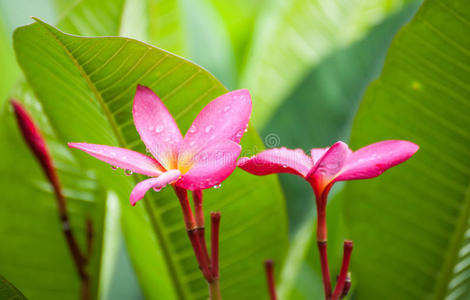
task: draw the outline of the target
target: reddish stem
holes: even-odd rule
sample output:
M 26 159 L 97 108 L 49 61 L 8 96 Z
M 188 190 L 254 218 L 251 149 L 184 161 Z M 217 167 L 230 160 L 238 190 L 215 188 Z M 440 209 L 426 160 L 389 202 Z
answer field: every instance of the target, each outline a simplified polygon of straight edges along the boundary
M 274 272 L 274 262 L 271 260 L 266 260 L 265 263 L 266 278 L 267 280 L 268 290 L 270 295 L 270 299 L 273 300 L 277 300 L 277 296 L 275 287 Z
M 348 240 L 344 242 L 344 244 L 343 259 L 341 268 L 337 283 L 335 289 L 333 293 L 332 300 L 339 300 L 343 293 L 344 287 L 348 274 L 348 270 L 353 246 L 353 242 Z
M 195 212 L 195 216 L 196 226 L 202 228 L 204 227 L 204 222 L 203 203 L 203 195 L 201 190 L 200 190 L 193 191 L 194 208 Z
M 347 296 L 351 287 L 351 276 L 349 271 L 344 285 L 343 291 L 340 298 L 341 299 Z
M 212 270 L 213 278 L 215 279 L 219 278 L 219 236 L 220 220 L 221 216 L 220 212 L 211 212 L 211 244 L 212 266 Z
M 330 274 L 327 255 L 327 241 L 317 241 L 317 243 L 319 251 L 321 267 L 323 283 L 325 296 L 325 299 L 330 299 L 331 295 L 331 283 Z
M 189 202 L 187 192 L 185 189 L 180 188 L 174 185 L 174 189 L 177 196 L 180 202 L 181 207 L 186 228 L 187 231 L 192 230 L 196 228 L 196 223 Z
M 203 209 L 203 194 L 201 190 L 197 190 L 193 192 L 193 199 L 194 203 L 195 217 L 196 227 L 198 228 L 197 235 L 198 240 L 201 247 L 203 263 L 210 266 L 210 260 L 208 252 L 207 245 L 205 237 L 204 214 Z
M 182 208 L 183 216 L 187 232 L 189 238 L 199 266 L 206 280 L 210 280 L 212 276 L 212 273 L 210 269 L 210 261 L 208 257 L 206 244 L 204 237 L 204 228 L 197 227 L 195 219 L 188 199 L 187 190 L 174 186 L 175 192 L 180 202 Z

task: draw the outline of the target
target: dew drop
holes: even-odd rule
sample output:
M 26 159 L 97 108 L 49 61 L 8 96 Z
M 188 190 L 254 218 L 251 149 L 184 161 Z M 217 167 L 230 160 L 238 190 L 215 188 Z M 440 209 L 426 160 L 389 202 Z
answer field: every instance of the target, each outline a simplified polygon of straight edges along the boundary
M 192 125 L 189 130 L 190 133 L 195 133 L 197 130 L 196 126 Z
M 241 131 L 240 131 L 236 133 L 236 137 L 239 138 L 241 138 L 243 136 L 243 132 Z
M 162 125 L 157 126 L 155 128 L 155 132 L 157 133 L 161 133 L 163 130 L 164 129 Z
M 224 113 L 225 111 L 225 113 L 229 111 L 230 110 L 230 106 L 226 106 L 223 110 Z
M 208 133 L 212 130 L 213 126 L 212 125 L 208 125 L 205 129 L 205 132 Z
M 117 170 L 118 168 L 118 167 L 113 165 L 111 167 L 113 170 Z
M 203 155 L 202 153 L 201 160 L 207 160 L 208 156 L 205 152 Z
M 195 145 L 195 141 L 191 141 L 189 144 L 190 147 L 191 145 L 191 147 Z
M 133 171 L 129 170 L 125 170 L 125 175 L 128 176 L 132 175 L 133 173 Z
M 155 192 L 159 192 L 164 188 L 162 187 L 153 187 L 153 189 Z
M 287 168 L 287 165 L 282 165 L 283 168 Z
M 213 186 L 214 189 L 218 189 L 223 185 L 219 184 L 217 185 L 217 184 Z

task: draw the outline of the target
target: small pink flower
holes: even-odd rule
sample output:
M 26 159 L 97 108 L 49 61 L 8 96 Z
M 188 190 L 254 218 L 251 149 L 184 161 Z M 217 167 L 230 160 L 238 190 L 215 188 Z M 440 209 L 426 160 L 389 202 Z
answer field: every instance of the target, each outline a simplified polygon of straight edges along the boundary
M 244 170 L 256 175 L 266 175 L 276 173 L 291 173 L 305 178 L 311 185 L 314 190 L 316 196 L 320 198 L 329 191 L 334 182 L 348 180 L 372 178 L 378 176 L 388 169 L 409 159 L 419 148 L 416 144 L 407 141 L 393 140 L 389 140 L 372 144 L 353 152 L 349 148 L 344 142 L 338 142 L 328 148 L 317 148 L 311 149 L 311 156 L 306 155 L 301 149 L 294 150 L 283 148 L 266 150 L 251 158 L 244 157 L 239 159 L 238 166 Z
M 339 181 L 372 178 L 378 176 L 388 169 L 409 159 L 419 148 L 416 144 L 407 141 L 389 140 L 372 144 L 353 152 L 344 142 L 338 142 L 328 148 L 315 148 L 311 150 L 311 156 L 306 155 L 301 149 L 292 150 L 284 148 L 266 150 L 250 158 L 244 157 L 238 160 L 238 166 L 247 172 L 257 175 L 266 175 L 276 173 L 291 173 L 305 178 L 311 185 L 316 197 L 317 214 L 318 218 L 317 237 L 318 241 L 325 241 L 327 235 L 326 230 L 325 211 L 328 193 L 334 183 Z
M 210 102 L 198 115 L 184 137 L 184 139 L 175 121 L 163 103 L 151 89 L 139 85 L 134 98 L 133 111 L 133 117 L 136 128 L 148 150 L 156 159 L 131 150 L 110 146 L 82 143 L 68 143 L 70 147 L 79 149 L 113 166 L 152 177 L 138 183 L 131 192 L 130 199 L 132 205 L 144 197 L 145 193 L 152 188 L 158 190 L 170 183 L 187 190 L 199 190 L 208 188 L 219 184 L 231 174 L 236 166 L 236 161 L 241 151 L 240 140 L 248 124 L 252 106 L 250 94 L 247 90 L 236 90 L 223 95 Z

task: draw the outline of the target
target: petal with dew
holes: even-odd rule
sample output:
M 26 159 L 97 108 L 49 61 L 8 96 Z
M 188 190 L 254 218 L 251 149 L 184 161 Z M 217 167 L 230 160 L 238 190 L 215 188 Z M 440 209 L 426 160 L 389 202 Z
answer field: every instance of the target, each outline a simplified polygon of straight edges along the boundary
M 79 149 L 96 158 L 112 165 L 113 166 L 132 171 L 133 172 L 149 176 L 159 176 L 164 170 L 162 166 L 154 159 L 141 153 L 122 148 L 104 145 L 81 143 L 68 143 L 68 147 Z
M 399 140 L 388 140 L 369 145 L 354 152 L 349 156 L 343 168 L 335 181 L 362 179 L 372 178 L 378 176 L 388 169 L 407 160 L 418 151 L 419 146 L 411 142 Z
M 251 96 L 247 90 L 243 89 L 230 92 L 218 97 L 211 102 L 199 113 L 186 134 L 184 138 L 183 149 L 193 149 L 192 151 L 198 151 L 208 144 L 216 141 L 229 140 L 239 143 L 247 127 L 251 113 L 252 105 Z
M 158 177 L 147 179 L 140 182 L 135 186 L 130 195 L 130 201 L 132 205 L 134 205 L 143 198 L 145 194 L 149 189 L 154 188 L 160 189 L 173 182 L 177 180 L 181 176 L 181 172 L 178 170 L 171 170 L 162 174 Z
M 314 189 L 317 194 L 321 194 L 327 185 L 331 183 L 342 169 L 347 159 L 352 152 L 349 148 L 348 145 L 340 141 L 330 147 L 322 157 L 317 161 L 312 169 L 307 176 L 307 180 L 311 183 Z
M 236 166 L 236 161 L 241 151 L 241 145 L 230 140 L 225 140 L 213 144 L 196 153 L 184 152 L 180 155 L 180 159 L 178 162 L 179 169 L 188 170 L 176 184 L 180 187 L 189 190 L 205 189 L 214 186 L 218 185 L 232 173 Z
M 171 114 L 157 95 L 150 89 L 144 86 L 138 85 L 134 99 L 133 108 L 133 117 L 136 128 L 142 140 L 150 152 L 166 169 L 171 169 L 175 168 L 176 155 L 178 147 L 182 140 L 182 136 L 180 131 Z
M 275 148 L 266 150 L 250 158 L 244 157 L 238 160 L 238 166 L 244 170 L 255 175 L 266 175 L 276 173 L 289 173 L 305 177 L 314 165 L 311 158 L 306 155 L 303 150 L 299 149 L 292 150 L 285 148 Z

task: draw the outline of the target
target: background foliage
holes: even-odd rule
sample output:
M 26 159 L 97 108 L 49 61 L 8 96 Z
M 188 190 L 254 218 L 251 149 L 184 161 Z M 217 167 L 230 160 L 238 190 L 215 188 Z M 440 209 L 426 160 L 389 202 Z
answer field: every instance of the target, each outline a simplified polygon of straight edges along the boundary
M 73 228 L 84 246 L 84 219 L 90 215 L 95 222 L 94 257 L 91 265 L 94 293 L 99 299 L 205 299 L 207 291 L 200 277 L 182 225 L 178 204 L 171 192 L 153 193 L 133 209 L 128 202 L 129 191 L 136 180 L 65 147 L 67 141 L 83 141 L 119 145 L 145 152 L 130 119 L 130 104 L 136 83 L 148 84 L 163 98 L 184 132 L 203 105 L 227 89 L 250 88 L 254 101 L 253 123 L 243 142 L 245 154 L 250 156 L 265 147 L 309 148 L 326 146 L 337 140 L 350 140 L 352 150 L 382 139 L 408 139 L 422 146 L 416 157 L 379 178 L 365 182 L 351 182 L 334 189 L 329 205 L 330 256 L 334 275 L 339 267 L 342 239 L 352 238 L 356 246 L 353 255 L 353 291 L 355 299 L 469 299 L 469 200 L 470 148 L 469 135 L 470 5 L 468 1 L 334 0 L 253 1 L 191 0 L 35 0 L 0 1 L 0 63 L 4 74 L 0 80 L 1 152 L 6 159 L 1 161 L 0 242 L 0 274 L 31 299 L 77 299 L 79 283 L 61 233 L 54 199 L 40 169 L 21 140 L 7 101 L 11 96 L 21 100 L 34 115 L 48 141 L 70 206 Z M 268 177 L 256 177 L 237 171 L 220 189 L 208 191 L 206 211 L 222 210 L 221 247 L 222 284 L 224 299 L 267 299 L 261 260 L 274 257 L 277 264 L 280 299 L 316 299 L 321 293 L 320 273 L 313 241 L 314 206 L 311 191 L 302 180 L 293 176 Z M 120 36 L 124 38 L 82 38 L 71 36 Z M 36 16 L 43 21 L 35 22 L 27 17 Z

